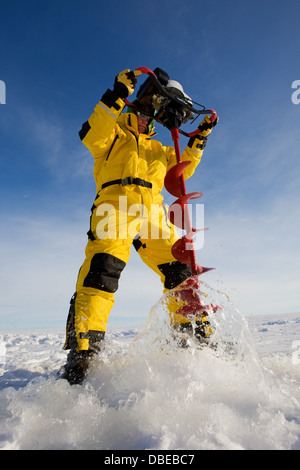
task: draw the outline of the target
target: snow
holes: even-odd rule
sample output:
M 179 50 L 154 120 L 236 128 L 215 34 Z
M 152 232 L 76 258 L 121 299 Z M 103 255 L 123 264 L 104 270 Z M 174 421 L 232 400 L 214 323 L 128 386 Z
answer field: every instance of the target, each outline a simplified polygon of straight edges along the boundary
M 66 360 L 66 352 L 62 350 L 64 331 L 11 332 L 0 334 L 0 450 L 7 450 L 64 450 L 80 449 L 89 450 L 196 450 L 207 449 L 226 450 L 252 449 L 279 450 L 300 449 L 300 313 L 291 314 L 244 317 L 223 294 L 215 291 L 203 283 L 202 288 L 207 295 L 203 298 L 216 301 L 222 308 L 210 317 L 215 330 L 214 347 L 199 348 L 192 340 L 186 349 L 179 348 L 167 321 L 163 299 L 155 305 L 142 328 L 108 330 L 105 349 L 95 362 L 92 373 L 82 386 L 70 386 L 65 380 L 57 380 L 56 373 Z

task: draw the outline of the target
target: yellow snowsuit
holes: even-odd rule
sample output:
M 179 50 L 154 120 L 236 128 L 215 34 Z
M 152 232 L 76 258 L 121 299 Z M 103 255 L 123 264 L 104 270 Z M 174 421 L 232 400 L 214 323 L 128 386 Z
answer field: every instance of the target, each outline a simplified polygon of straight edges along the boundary
M 85 260 L 79 272 L 75 294 L 72 300 L 67 325 L 67 336 L 64 349 L 91 350 L 103 339 L 109 315 L 114 303 L 114 294 L 118 287 L 119 278 L 130 256 L 130 248 L 133 244 L 144 262 L 159 275 L 166 290 L 174 288 L 191 275 L 190 267 L 175 260 L 171 253 L 171 249 L 178 236 L 174 228 L 167 219 L 167 210 L 163 203 L 162 191 L 166 172 L 177 163 L 174 147 L 165 146 L 152 138 L 155 133 L 139 134 L 136 114 L 130 113 L 121 114 L 124 107 L 123 99 L 111 100 L 109 89 L 96 107 L 88 121 L 84 123 L 79 134 L 82 141 L 95 158 L 94 170 L 97 192 L 92 209 L 91 222 Z M 182 155 L 182 159 L 191 161 L 184 174 L 185 179 L 192 175 L 201 158 L 204 146 L 202 140 L 192 138 Z

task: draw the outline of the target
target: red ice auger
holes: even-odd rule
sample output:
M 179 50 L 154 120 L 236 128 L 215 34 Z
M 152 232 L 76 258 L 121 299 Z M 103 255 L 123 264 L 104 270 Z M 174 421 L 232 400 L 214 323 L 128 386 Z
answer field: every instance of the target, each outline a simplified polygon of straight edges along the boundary
M 191 267 L 192 279 L 189 287 L 199 288 L 198 275 L 213 269 L 197 265 L 193 240 L 198 231 L 207 229 L 197 229 L 192 227 L 188 203 L 192 200 L 202 197 L 202 192 L 187 193 L 183 172 L 191 162 L 181 160 L 179 141 L 180 133 L 188 137 L 194 137 L 200 132 L 199 128 L 193 132 L 188 133 L 180 129 L 181 125 L 191 119 L 196 120 L 198 116 L 205 114 L 210 116 L 211 123 L 217 119 L 217 113 L 212 109 L 207 109 L 187 96 L 178 82 L 171 80 L 167 73 L 158 67 L 153 71 L 145 67 L 138 67 L 137 70 L 148 75 L 147 79 L 138 91 L 136 101 L 132 103 L 125 101 L 128 106 L 139 110 L 139 103 L 143 106 L 142 112 L 163 125 L 169 129 L 171 133 L 177 160 L 177 164 L 168 171 L 164 181 L 166 190 L 177 199 L 171 206 L 169 210 L 169 218 L 172 224 L 186 231 L 184 236 L 175 242 L 172 249 L 172 253 L 175 259 Z M 155 115 L 152 111 L 147 112 L 147 109 L 155 108 Z M 203 306 L 203 311 L 208 307 Z M 194 107 L 196 104 L 200 109 Z M 176 212 L 177 216 L 173 217 Z

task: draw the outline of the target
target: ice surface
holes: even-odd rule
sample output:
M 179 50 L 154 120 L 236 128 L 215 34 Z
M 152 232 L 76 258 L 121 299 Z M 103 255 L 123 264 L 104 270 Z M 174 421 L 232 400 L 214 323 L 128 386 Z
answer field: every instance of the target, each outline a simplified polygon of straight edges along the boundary
M 108 331 L 105 350 L 96 361 L 91 375 L 83 386 L 70 386 L 65 380 L 56 380 L 56 372 L 65 361 L 67 352 L 62 351 L 64 331 L 26 332 L 0 334 L 0 449 L 75 449 L 148 450 L 247 449 L 300 449 L 300 314 L 244 318 L 223 295 L 202 284 L 206 299 L 218 302 L 223 308 L 210 317 L 215 329 L 214 346 L 200 349 L 191 341 L 188 349 L 179 349 L 168 324 L 163 302 L 159 302 L 150 313 L 144 328 Z

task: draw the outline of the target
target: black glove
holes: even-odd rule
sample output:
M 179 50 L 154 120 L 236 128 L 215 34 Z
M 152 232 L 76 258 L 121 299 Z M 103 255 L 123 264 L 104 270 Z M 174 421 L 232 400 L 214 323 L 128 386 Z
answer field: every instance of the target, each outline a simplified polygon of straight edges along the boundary
M 198 127 L 198 128 L 200 131 L 198 135 L 206 138 L 211 132 L 213 128 L 214 127 L 215 127 L 219 119 L 218 116 L 212 123 L 208 115 L 205 116 L 205 117 Z
M 114 89 L 113 90 L 117 96 L 123 99 L 126 98 L 134 93 L 135 86 L 137 82 L 137 81 L 136 77 L 142 74 L 142 72 L 138 70 L 134 71 L 130 71 L 130 69 L 127 69 L 119 73 L 115 79 L 114 85 Z

